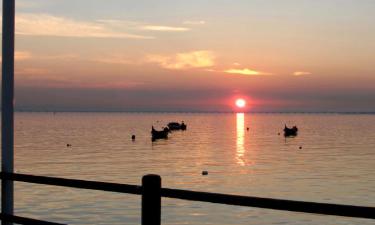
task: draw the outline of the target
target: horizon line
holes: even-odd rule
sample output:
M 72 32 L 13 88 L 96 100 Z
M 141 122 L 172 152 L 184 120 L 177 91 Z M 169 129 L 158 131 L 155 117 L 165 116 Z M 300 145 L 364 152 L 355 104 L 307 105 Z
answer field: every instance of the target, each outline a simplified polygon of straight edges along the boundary
M 244 114 L 367 114 L 372 115 L 370 114 L 375 114 L 375 111 L 355 111 L 351 112 L 347 111 L 315 111 L 317 112 L 311 111 L 247 111 L 243 112 L 229 111 L 167 111 L 169 110 L 163 111 L 142 110 L 138 111 L 128 110 L 130 111 L 122 110 L 22 110 L 19 109 L 14 112 L 27 112 L 34 113 L 32 112 L 39 113 L 37 112 L 44 113 L 100 113 L 171 113 L 169 114 L 176 113 L 189 113 L 193 114 L 195 113 L 200 114 L 198 113 L 206 114 L 210 113 L 221 114 L 246 113 Z

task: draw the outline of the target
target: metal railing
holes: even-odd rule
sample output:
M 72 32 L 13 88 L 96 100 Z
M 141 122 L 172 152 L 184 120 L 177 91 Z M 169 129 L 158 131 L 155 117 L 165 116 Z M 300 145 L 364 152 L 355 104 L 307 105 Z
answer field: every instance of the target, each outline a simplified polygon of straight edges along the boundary
M 375 219 L 375 207 L 358 206 L 322 203 L 299 201 L 255 197 L 214 193 L 192 191 L 188 190 L 173 189 L 161 187 L 161 178 L 157 175 L 147 175 L 142 178 L 142 185 L 134 185 L 82 180 L 40 176 L 12 173 L 1 172 L 0 175 L 1 180 L 6 180 L 30 183 L 84 189 L 97 190 L 109 192 L 113 192 L 140 195 L 142 196 L 142 225 L 161 225 L 161 199 L 162 197 L 193 201 L 240 206 L 261 208 L 286 211 L 338 216 L 372 219 Z M 0 219 L 20 224 L 60 224 L 14 216 L 1 214 Z

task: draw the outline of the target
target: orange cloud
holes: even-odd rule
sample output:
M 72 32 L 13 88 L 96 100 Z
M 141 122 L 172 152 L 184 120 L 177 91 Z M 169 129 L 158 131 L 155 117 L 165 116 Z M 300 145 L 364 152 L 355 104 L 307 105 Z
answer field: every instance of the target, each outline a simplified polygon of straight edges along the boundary
M 179 53 L 173 56 L 151 55 L 147 56 L 147 61 L 155 63 L 157 63 L 162 67 L 166 69 L 173 69 L 177 70 L 182 69 L 199 68 L 203 68 L 210 67 L 214 65 L 215 65 L 215 59 L 216 57 L 214 53 L 210 51 L 191 51 L 193 52 Z
M 294 76 L 300 76 L 309 75 L 313 74 L 310 72 L 298 71 L 293 73 Z
M 253 70 L 251 69 L 245 68 L 243 69 L 229 69 L 224 71 L 225 73 L 234 74 L 249 75 L 253 76 L 262 75 L 270 75 L 270 73 L 267 73 Z

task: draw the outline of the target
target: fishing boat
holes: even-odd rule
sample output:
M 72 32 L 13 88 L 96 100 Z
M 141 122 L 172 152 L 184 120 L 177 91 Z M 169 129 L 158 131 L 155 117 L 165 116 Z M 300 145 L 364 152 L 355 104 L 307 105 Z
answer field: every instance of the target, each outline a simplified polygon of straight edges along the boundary
M 298 129 L 297 126 L 293 126 L 292 128 L 288 128 L 285 124 L 284 131 L 284 136 L 287 137 L 293 136 L 297 136 Z
M 182 121 L 182 123 L 181 124 L 177 122 L 171 122 L 167 124 L 169 125 L 167 125 L 169 129 L 169 130 L 173 131 L 174 130 L 185 130 L 187 129 L 187 125 Z
M 168 137 L 169 130 L 165 129 L 161 130 L 163 131 L 157 131 L 152 125 L 152 129 L 151 133 L 152 137 L 152 141 L 154 141 L 158 139 L 167 139 Z

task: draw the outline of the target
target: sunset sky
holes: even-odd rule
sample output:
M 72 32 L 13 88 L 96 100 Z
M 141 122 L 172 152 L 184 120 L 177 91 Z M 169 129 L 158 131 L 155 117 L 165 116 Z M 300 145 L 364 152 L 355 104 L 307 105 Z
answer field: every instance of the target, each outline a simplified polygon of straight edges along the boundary
M 16 107 L 23 110 L 146 111 L 233 111 L 234 99 L 241 97 L 248 101 L 247 110 L 254 112 L 327 111 L 375 111 L 375 0 L 329 0 L 325 1 L 309 0 L 157 0 L 17 0 L 16 33 Z

